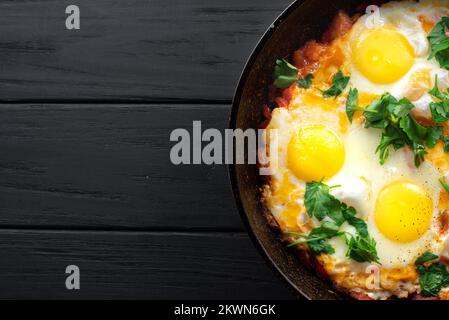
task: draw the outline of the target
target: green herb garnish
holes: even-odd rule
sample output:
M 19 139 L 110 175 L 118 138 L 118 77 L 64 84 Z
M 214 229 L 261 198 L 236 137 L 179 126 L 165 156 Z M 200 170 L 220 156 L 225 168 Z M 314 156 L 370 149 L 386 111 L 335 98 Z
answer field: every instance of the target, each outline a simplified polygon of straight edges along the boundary
M 415 261 L 415 265 L 421 265 L 427 262 L 429 262 L 435 260 L 439 258 L 438 256 L 428 251 L 427 251 L 420 257 Z
M 426 147 L 433 148 L 441 138 L 445 145 L 445 151 L 449 153 L 449 135 L 443 138 L 443 128 L 440 126 L 424 126 L 418 123 L 411 113 L 414 106 L 406 97 L 398 101 L 392 94 L 386 93 L 379 99 L 373 100 L 371 104 L 364 108 L 358 106 L 358 93 L 357 89 L 351 89 L 348 95 L 346 105 L 346 112 L 349 120 L 351 123 L 355 111 L 362 110 L 365 120 L 365 128 L 374 128 L 382 130 L 381 140 L 376 150 L 381 164 L 385 164 L 390 154 L 391 149 L 397 150 L 407 146 L 413 151 L 416 168 L 424 161 L 426 153 Z M 428 92 L 441 101 L 430 103 L 429 107 L 431 111 L 433 119 L 436 124 L 449 120 L 449 92 L 441 92 L 438 87 L 438 78 L 436 78 L 434 88 Z
M 365 128 L 374 128 L 382 130 L 381 140 L 376 150 L 379 155 L 380 164 L 384 164 L 389 157 L 391 148 L 395 150 L 408 146 L 413 150 L 416 168 L 424 161 L 426 151 L 425 146 L 433 147 L 441 137 L 442 133 L 442 128 L 425 127 L 419 124 L 411 114 L 411 110 L 415 107 L 409 100 L 405 98 L 398 100 L 390 94 L 386 93 L 379 99 L 374 101 L 365 108 L 361 108 L 355 105 L 354 90 L 352 92 L 352 96 L 348 96 L 348 100 L 346 108 L 349 120 L 352 120 L 353 110 L 364 110 L 363 114 L 365 118 Z
M 290 232 L 288 234 L 294 235 L 305 239 L 294 242 L 290 246 L 302 245 L 306 243 L 312 252 L 316 254 L 325 253 L 330 254 L 334 253 L 334 248 L 326 241 L 334 237 L 345 235 L 348 246 L 347 256 L 359 262 L 378 262 L 376 247 L 376 243 L 369 235 L 366 222 L 356 216 L 356 211 L 353 207 L 349 207 L 329 193 L 330 191 L 338 186 L 331 187 L 321 182 L 311 182 L 306 184 L 305 199 L 305 206 L 310 217 L 314 217 L 320 221 L 326 218 L 330 219 L 334 222 L 326 221 L 319 227 L 312 230 L 309 235 L 301 234 Z M 345 221 L 356 229 L 357 235 L 354 236 L 345 232 L 340 232 L 339 228 Z
M 444 144 L 444 151 L 447 153 L 449 153 L 449 135 L 444 137 L 443 138 L 442 140 Z
M 442 137 L 443 135 L 443 127 L 439 126 L 435 128 L 431 127 L 428 128 L 428 134 L 426 142 L 426 146 L 430 148 L 433 148 Z
M 309 74 L 303 78 L 298 79 L 299 69 L 284 59 L 276 59 L 276 65 L 274 71 L 274 77 L 275 79 L 274 84 L 277 88 L 284 89 L 289 87 L 295 82 L 301 87 L 307 89 L 311 87 L 314 76 L 313 74 Z
M 288 246 L 290 247 L 305 244 L 307 244 L 309 248 L 314 254 L 318 255 L 322 253 L 329 254 L 333 254 L 335 251 L 331 245 L 327 243 L 327 240 L 345 234 L 338 230 L 338 226 L 334 224 L 329 222 L 325 222 L 319 227 L 313 229 L 308 235 L 292 232 L 286 233 L 289 234 L 304 238 L 305 239 L 293 243 Z
M 347 100 L 346 103 L 346 113 L 349 120 L 352 123 L 355 111 L 364 111 L 364 108 L 359 107 L 358 104 L 358 90 L 354 88 L 351 88 L 348 94 Z
M 323 92 L 323 96 L 324 98 L 337 97 L 344 91 L 348 84 L 350 79 L 350 77 L 346 77 L 342 72 L 343 71 L 338 71 L 334 76 L 332 80 L 333 83 L 331 87 Z
M 306 184 L 305 199 L 304 201 L 307 212 L 310 217 L 314 217 L 321 221 L 326 217 L 330 217 L 339 227 L 345 220 L 341 204 L 341 202 L 332 195 L 330 194 L 330 190 L 338 186 L 331 187 L 321 182 L 311 182 Z
M 430 107 L 431 112 L 433 120 L 436 123 L 441 123 L 446 121 L 449 120 L 449 101 L 444 100 L 446 101 L 434 102 L 430 103 L 429 107 Z
M 274 71 L 274 76 L 275 78 L 274 85 L 279 88 L 287 88 L 291 86 L 296 80 L 297 82 L 297 77 L 299 70 L 294 66 L 284 59 L 276 59 L 276 65 Z
M 298 85 L 303 88 L 308 89 L 310 88 L 312 84 L 312 80 L 314 79 L 314 75 L 310 73 L 305 77 L 297 80 Z
M 448 91 L 444 92 L 441 92 L 438 86 L 438 78 L 436 75 L 435 80 L 435 84 L 433 88 L 428 92 L 433 96 L 439 100 L 438 102 L 434 102 L 430 103 L 429 107 L 432 115 L 433 121 L 436 123 L 441 123 L 449 120 L 449 96 Z
M 350 207 L 343 210 L 343 215 L 346 220 L 346 222 L 355 228 L 358 233 L 363 237 L 367 237 L 369 236 L 366 222 L 361 219 L 356 217 L 356 210 L 352 207 Z M 343 205 L 346 207 L 346 205 L 342 204 Z
M 428 59 L 436 58 L 442 68 L 449 69 L 449 38 L 446 33 L 449 28 L 449 17 L 442 17 L 441 21 L 437 23 L 428 36 L 428 40 L 430 44 L 431 48 L 431 53 Z
M 346 256 L 358 262 L 374 262 L 379 263 L 379 259 L 377 255 L 376 244 L 375 240 L 368 235 L 364 237 L 360 236 L 351 237 L 348 241 L 348 250 Z
M 395 150 L 397 150 L 405 146 L 406 146 L 405 138 L 403 133 L 400 129 L 395 126 L 387 126 L 384 130 L 382 134 L 380 143 L 376 150 L 379 155 L 380 164 L 384 165 L 389 156 L 391 147 Z
M 449 195 L 449 186 L 446 182 L 444 178 L 443 177 L 439 179 L 439 181 L 441 185 Z
M 415 261 L 415 266 L 420 278 L 419 281 L 421 289 L 421 294 L 424 296 L 438 296 L 438 295 L 442 288 L 449 286 L 449 274 L 445 266 L 438 262 L 426 266 L 425 264 L 437 259 L 439 257 L 429 252 L 427 252 Z

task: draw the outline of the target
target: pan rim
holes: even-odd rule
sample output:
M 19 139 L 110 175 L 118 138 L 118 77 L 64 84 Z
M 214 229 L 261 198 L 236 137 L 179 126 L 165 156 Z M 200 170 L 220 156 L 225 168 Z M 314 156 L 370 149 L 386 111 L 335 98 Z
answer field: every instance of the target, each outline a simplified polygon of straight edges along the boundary
M 247 233 L 256 248 L 264 259 L 266 263 L 275 274 L 284 281 L 282 282 L 287 285 L 289 289 L 294 291 L 298 298 L 305 298 L 308 300 L 314 300 L 315 297 L 296 285 L 290 278 L 278 265 L 273 259 L 271 255 L 261 242 L 251 226 L 246 212 L 242 202 L 240 188 L 239 188 L 235 164 L 228 164 L 228 177 L 230 181 L 235 203 L 238 211 Z M 228 124 L 228 128 L 233 130 L 237 128 L 237 115 L 239 110 L 242 94 L 252 67 L 266 44 L 273 34 L 290 14 L 301 7 L 308 0 L 295 0 L 278 16 L 265 32 L 251 53 L 245 64 L 237 85 L 232 102 L 232 107 L 229 115 Z

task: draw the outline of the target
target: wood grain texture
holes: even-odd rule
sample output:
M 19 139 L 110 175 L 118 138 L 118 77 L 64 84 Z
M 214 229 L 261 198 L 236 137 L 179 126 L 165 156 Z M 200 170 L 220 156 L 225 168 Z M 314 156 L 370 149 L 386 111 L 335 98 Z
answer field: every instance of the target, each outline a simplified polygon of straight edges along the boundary
M 169 133 L 176 128 L 191 128 L 192 120 L 202 120 L 204 127 L 225 128 L 232 96 L 244 63 L 262 34 L 277 16 L 293 0 L 232 0 L 228 1 L 210 0 L 80 0 L 75 3 L 81 8 L 81 31 L 65 30 L 65 7 L 72 3 L 56 0 L 0 0 L 0 103 L 0 200 L 0 298 L 243 299 L 286 299 L 295 297 L 268 269 L 244 232 L 231 194 L 226 166 L 173 166 L 169 160 Z M 65 266 L 76 263 L 81 269 L 81 291 L 65 290 Z
M 169 0 L 80 0 L 76 2 L 81 12 L 81 29 L 69 31 L 65 27 L 65 8 L 69 3 L 57 0 L 41 0 L 37 1 L 0 1 L 0 101 L 75 100 L 175 100 L 183 99 L 216 100 L 230 100 L 245 62 L 261 36 L 282 10 L 290 4 L 293 0 L 228 0 Z
M 93 232 L 1 230 L 0 235 L 0 248 L 2 255 L 0 262 L 0 298 L 94 298 L 187 299 L 289 299 L 295 296 L 270 272 L 244 233 L 162 233 L 132 232 Z M 70 291 L 65 288 L 65 267 L 72 264 L 77 265 L 81 272 L 80 290 Z
M 199 165 L 175 166 L 170 161 L 170 147 L 176 143 L 169 140 L 172 129 L 183 128 L 192 131 L 192 120 L 201 120 L 203 128 L 225 129 L 229 107 L 201 105 L 193 106 L 175 105 L 128 106 L 123 105 L 2 105 L 0 111 L 0 226 L 59 228 L 125 228 L 155 230 L 163 229 L 178 230 L 218 229 L 242 230 L 240 219 L 235 209 L 226 167 L 222 165 L 213 166 Z

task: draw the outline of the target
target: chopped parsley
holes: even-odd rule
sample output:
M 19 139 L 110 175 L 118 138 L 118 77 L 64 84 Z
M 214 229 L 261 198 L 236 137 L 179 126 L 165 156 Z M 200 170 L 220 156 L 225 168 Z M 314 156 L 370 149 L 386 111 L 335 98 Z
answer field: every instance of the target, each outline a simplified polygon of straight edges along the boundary
M 417 168 L 424 160 L 426 152 L 425 146 L 434 147 L 443 134 L 442 127 L 425 127 L 418 123 L 411 113 L 414 106 L 409 100 L 405 98 L 398 100 L 390 94 L 386 93 L 379 99 L 373 100 L 371 104 L 364 108 L 358 107 L 357 98 L 358 93 L 356 89 L 351 89 L 348 96 L 346 104 L 346 112 L 349 120 L 351 121 L 355 111 L 362 110 L 365 120 L 365 128 L 374 128 L 382 130 L 381 140 L 375 152 L 379 155 L 380 164 L 384 164 L 389 157 L 391 149 L 397 150 L 407 146 L 414 152 L 415 164 Z
M 435 260 L 439 258 L 438 256 L 428 251 L 427 251 L 420 257 L 415 261 L 415 265 L 417 266 L 425 263 L 428 262 Z
M 287 88 L 291 86 L 296 80 L 297 82 L 297 77 L 299 70 L 294 66 L 284 59 L 276 59 L 276 65 L 274 71 L 274 76 L 275 78 L 274 85 L 279 88 Z
M 447 153 L 449 153 L 449 134 L 447 137 L 446 135 L 443 139 L 444 147 L 444 151 Z
M 387 92 L 378 100 L 373 101 L 366 109 L 364 113 L 366 121 L 365 128 L 377 128 L 383 130 L 382 134 L 381 141 L 376 151 L 379 155 L 381 164 L 384 164 L 389 156 L 391 146 L 395 150 L 408 146 L 413 150 L 415 157 L 415 164 L 418 168 L 424 159 L 425 151 L 425 145 L 428 135 L 428 129 L 418 123 L 410 113 L 414 106 L 409 100 L 405 98 L 398 100 Z
M 338 186 L 331 187 L 321 182 L 311 182 L 306 184 L 306 189 L 305 193 L 304 202 L 307 212 L 310 217 L 314 217 L 320 221 L 321 221 L 326 217 L 330 217 L 339 227 L 345 220 L 342 210 L 341 202 L 332 195 L 330 194 L 330 190 Z
M 348 94 L 347 100 L 346 103 L 346 113 L 349 120 L 352 123 L 355 111 L 364 111 L 364 109 L 358 106 L 358 90 L 354 88 L 351 88 Z
M 435 128 L 433 127 L 429 127 L 428 135 L 427 137 L 426 144 L 429 148 L 433 148 L 442 137 L 443 135 L 443 127 L 439 126 Z
M 311 182 L 306 184 L 305 199 L 305 203 L 306 209 L 310 217 L 315 217 L 319 222 L 328 218 L 333 222 L 326 220 L 320 226 L 312 230 L 308 235 L 291 232 L 286 233 L 303 238 L 303 239 L 293 243 L 290 246 L 306 244 L 313 253 L 318 255 L 322 253 L 331 254 L 335 252 L 334 248 L 327 241 L 340 235 L 344 237 L 348 246 L 347 256 L 356 261 L 361 262 L 378 262 L 376 243 L 369 235 L 366 222 L 356 216 L 356 211 L 353 207 L 349 207 L 344 203 L 335 198 L 329 191 L 340 186 L 331 187 L 321 182 Z M 347 233 L 339 231 L 339 227 L 345 222 L 355 228 L 357 234 L 355 236 Z
M 438 62 L 442 68 L 449 69 L 449 38 L 446 33 L 449 28 L 449 17 L 442 17 L 441 21 L 437 23 L 428 36 L 428 40 L 430 44 L 431 48 L 431 53 L 429 59 L 435 58 Z
M 361 263 L 366 262 L 374 262 L 379 263 L 379 259 L 377 255 L 376 244 L 374 239 L 368 235 L 364 237 L 359 235 L 350 238 L 348 242 L 348 250 L 346 256 L 356 261 Z
M 441 123 L 449 120 L 449 96 L 448 92 L 440 92 L 438 85 L 438 78 L 436 75 L 435 80 L 435 84 L 433 88 L 428 92 L 440 101 L 430 103 L 429 107 L 431 112 L 434 123 Z
M 350 77 L 344 76 L 343 72 L 342 71 L 338 71 L 334 76 L 332 80 L 332 86 L 328 89 L 324 91 L 323 92 L 323 96 L 324 98 L 337 97 L 344 91 L 348 84 L 350 79 Z
M 416 269 L 419 275 L 419 281 L 421 289 L 421 294 L 428 297 L 433 296 L 438 296 L 439 292 L 444 288 L 449 286 L 449 274 L 445 266 L 438 262 L 433 263 L 429 265 L 431 261 L 438 259 L 439 257 L 429 252 L 427 252 L 415 261 L 415 266 L 416 264 Z
M 312 84 L 312 80 L 314 79 L 314 75 L 311 73 L 305 77 L 297 80 L 298 85 L 303 88 L 308 89 L 310 88 Z
M 303 78 L 298 79 L 299 69 L 284 59 L 276 59 L 276 65 L 274 71 L 274 77 L 275 79 L 274 84 L 277 88 L 284 89 L 289 87 L 296 82 L 300 87 L 307 89 L 311 87 L 314 76 L 313 74 L 309 74 Z
M 341 204 L 344 205 L 343 215 L 347 222 L 356 229 L 357 232 L 363 237 L 367 237 L 369 236 L 367 226 L 365 222 L 361 219 L 356 217 L 356 210 L 352 207 L 347 208 L 345 204 Z
M 305 239 L 293 243 L 288 246 L 290 247 L 305 244 L 307 244 L 309 248 L 314 254 L 318 255 L 322 253 L 329 254 L 333 254 L 335 251 L 333 247 L 326 241 L 330 239 L 345 234 L 338 230 L 338 226 L 330 222 L 325 222 L 320 226 L 314 229 L 307 235 L 298 233 L 290 232 L 288 234 L 299 236 Z
M 449 120 L 449 106 L 448 101 L 441 101 L 439 102 L 434 102 L 430 103 L 430 108 L 434 123 L 441 123 L 446 121 Z
M 444 178 L 440 178 L 439 181 L 444 190 L 449 194 L 449 186 L 445 180 Z

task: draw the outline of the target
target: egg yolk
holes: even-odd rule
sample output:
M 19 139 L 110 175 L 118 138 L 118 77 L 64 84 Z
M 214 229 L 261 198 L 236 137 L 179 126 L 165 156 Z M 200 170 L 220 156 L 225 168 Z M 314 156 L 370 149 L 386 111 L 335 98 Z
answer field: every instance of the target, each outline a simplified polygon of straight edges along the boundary
M 390 240 L 405 243 L 411 242 L 420 238 L 429 228 L 431 221 L 433 209 L 433 205 L 432 200 L 426 191 L 420 186 L 408 181 L 398 181 L 386 186 L 379 194 L 376 203 L 374 216 L 376 225 L 382 234 Z
M 353 47 L 353 60 L 358 70 L 368 79 L 375 83 L 382 84 L 386 84 L 394 82 L 400 79 L 409 71 L 413 64 L 415 56 L 413 48 L 404 35 L 392 29 L 386 28 L 379 28 L 369 32 L 360 38 Z
M 330 178 L 336 174 L 343 166 L 345 155 L 344 147 L 340 139 L 334 132 L 323 126 L 318 125 L 301 128 L 295 133 L 288 146 L 288 166 L 297 177 L 307 182 L 315 181 L 319 181 L 324 178 Z

